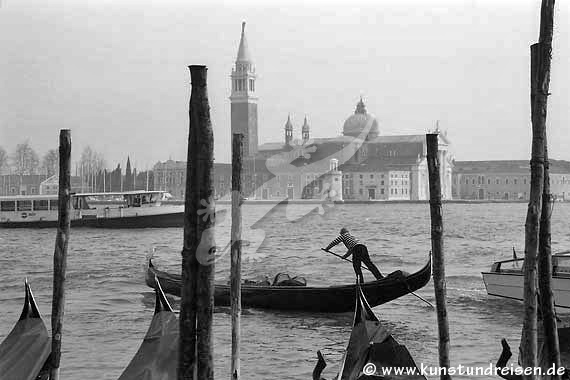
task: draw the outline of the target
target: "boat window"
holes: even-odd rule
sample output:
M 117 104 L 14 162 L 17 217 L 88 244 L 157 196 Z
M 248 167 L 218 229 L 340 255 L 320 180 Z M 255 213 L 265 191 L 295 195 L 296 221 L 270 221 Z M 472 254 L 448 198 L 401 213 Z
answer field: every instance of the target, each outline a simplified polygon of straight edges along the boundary
M 15 211 L 15 201 L 1 201 L 0 204 L 0 211 Z
M 50 200 L 50 210 L 58 210 L 58 200 Z
M 30 200 L 20 200 L 22 201 L 17 201 L 17 211 L 31 211 L 32 209 L 32 201 Z
M 45 200 L 34 200 L 33 203 L 33 209 L 36 210 L 48 210 L 48 201 L 47 199 Z

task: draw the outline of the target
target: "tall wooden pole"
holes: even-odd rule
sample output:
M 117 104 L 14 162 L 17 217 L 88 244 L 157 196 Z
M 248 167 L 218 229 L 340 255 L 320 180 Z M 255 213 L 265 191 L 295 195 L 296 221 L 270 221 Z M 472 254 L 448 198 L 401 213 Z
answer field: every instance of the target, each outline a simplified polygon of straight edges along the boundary
M 207 68 L 203 66 L 190 66 L 192 88 L 189 109 L 190 126 L 189 131 L 187 174 L 185 198 L 184 245 L 182 252 L 182 284 L 180 322 L 180 338 L 178 372 L 178 380 L 213 380 L 213 339 L 212 332 L 215 246 L 214 231 L 213 178 L 213 132 L 210 117 L 207 90 Z M 207 213 L 203 215 L 198 213 L 206 202 L 213 202 L 207 205 Z
M 52 341 L 50 369 L 50 380 L 59 380 L 59 372 L 61 352 L 62 337 L 65 300 L 65 285 L 68 245 L 70 233 L 70 217 L 69 213 L 70 205 L 70 194 L 71 188 L 70 183 L 71 159 L 71 141 L 70 130 L 60 130 L 59 163 L 59 189 L 58 212 L 58 226 L 54 254 L 54 265 L 52 309 L 51 321 L 52 337 Z
M 524 284 L 524 311 L 523 328 L 521 336 L 521 356 L 520 360 L 523 367 L 536 367 L 538 363 L 537 354 L 537 258 L 541 244 L 541 276 L 540 285 L 543 293 L 541 299 L 542 311 L 546 313 L 544 321 L 545 342 L 549 352 L 549 359 L 554 361 L 555 365 L 559 360 L 557 338 L 556 325 L 554 313 L 551 286 L 551 260 L 548 253 L 550 249 L 549 239 L 550 233 L 549 225 L 543 224 L 547 231 L 540 232 L 539 219 L 549 209 L 543 210 L 543 200 L 544 185 L 547 180 L 545 176 L 546 146 L 546 128 L 547 100 L 549 89 L 553 27 L 554 0 L 542 0 L 539 42 L 531 46 L 531 115 L 533 135 L 531 165 L 531 182 L 530 197 L 525 228 L 525 261 Z M 535 375 L 528 375 L 524 379 L 535 379 Z
M 557 368 L 561 367 L 560 349 L 555 308 L 552 287 L 552 263 L 551 240 L 551 219 L 552 203 L 550 191 L 549 174 L 548 151 L 545 137 L 545 153 L 544 182 L 539 237 L 538 265 L 539 293 L 541 295 L 539 299 L 542 313 L 542 317 L 544 340 L 544 346 L 546 349 L 547 357 L 543 358 L 544 367 L 549 368 L 553 365 Z M 553 375 L 552 379 L 559 379 L 559 375 Z
M 230 289 L 231 297 L 232 348 L 231 359 L 231 380 L 236 380 L 240 379 L 240 344 L 241 334 L 240 329 L 241 307 L 241 245 L 242 223 L 241 206 L 242 184 L 241 180 L 242 170 L 242 164 L 243 144 L 244 134 L 233 134 L 232 149 L 232 216 L 231 239 L 231 285 Z
M 533 125 L 537 124 L 536 128 L 543 137 L 544 153 L 544 173 L 541 214 L 539 236 L 538 263 L 538 271 L 540 302 L 543 320 L 544 342 L 547 354 L 547 368 L 554 364 L 557 368 L 561 366 L 560 351 L 552 287 L 551 225 L 550 217 L 551 209 L 551 200 L 546 125 L 547 105 L 549 90 L 553 32 L 554 0 L 543 0 L 541 8 L 539 43 L 531 46 L 531 117 Z M 553 378 L 560 378 L 556 374 Z
M 427 158 L 429 179 L 430 201 L 431 231 L 431 240 L 433 259 L 433 277 L 436 303 L 439 337 L 439 367 L 447 369 L 442 372 L 440 377 L 442 380 L 451 379 L 448 372 L 450 365 L 449 349 L 450 345 L 449 329 L 446 306 L 446 285 L 445 274 L 443 240 L 443 228 L 440 173 L 440 163 L 438 157 L 438 134 L 426 134 L 427 148 Z

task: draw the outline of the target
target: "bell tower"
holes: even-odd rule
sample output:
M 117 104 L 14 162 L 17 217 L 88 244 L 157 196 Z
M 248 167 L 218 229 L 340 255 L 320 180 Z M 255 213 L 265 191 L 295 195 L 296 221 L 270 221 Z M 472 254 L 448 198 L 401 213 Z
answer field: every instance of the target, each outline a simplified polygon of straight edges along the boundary
M 245 22 L 243 22 L 240 42 L 236 62 L 231 74 L 231 94 L 230 98 L 231 106 L 231 127 L 232 137 L 234 133 L 242 133 L 244 136 L 244 157 L 252 157 L 257 153 L 258 147 L 258 121 L 256 87 L 256 77 L 255 68 L 248 47 L 245 31 Z
M 310 128 L 307 121 L 307 117 L 305 115 L 304 122 L 304 123 L 302 127 L 302 139 L 303 143 L 305 143 L 309 140 L 310 136 Z
M 290 114 L 285 125 L 285 144 L 287 145 L 291 145 L 293 140 L 293 126 L 290 119 Z

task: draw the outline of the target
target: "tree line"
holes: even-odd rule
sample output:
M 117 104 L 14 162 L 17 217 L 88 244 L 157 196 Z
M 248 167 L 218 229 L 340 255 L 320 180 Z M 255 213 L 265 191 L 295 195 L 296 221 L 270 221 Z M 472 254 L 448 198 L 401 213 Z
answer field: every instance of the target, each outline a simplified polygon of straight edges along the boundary
M 131 169 L 130 160 L 127 161 L 126 170 L 124 174 L 119 163 L 114 170 L 108 170 L 106 161 L 101 153 L 88 146 L 82 151 L 79 162 L 75 162 L 75 170 L 73 174 L 81 180 L 81 188 L 85 191 L 93 191 L 97 192 L 108 191 L 122 191 L 147 189 L 152 190 L 154 180 L 152 171 L 145 171 L 137 173 L 135 169 Z M 30 144 L 29 139 L 15 146 L 14 150 L 10 153 L 0 145 L 0 174 L 33 175 L 45 175 L 49 177 L 58 173 L 59 167 L 59 153 L 57 149 L 50 149 L 40 157 Z
M 58 168 L 58 151 L 55 149 L 48 150 L 42 157 L 41 162 L 39 156 L 27 140 L 23 143 L 17 144 L 13 152 L 10 154 L 0 145 L 0 173 L 4 173 L 7 169 L 11 173 L 22 175 L 44 174 L 53 175 Z

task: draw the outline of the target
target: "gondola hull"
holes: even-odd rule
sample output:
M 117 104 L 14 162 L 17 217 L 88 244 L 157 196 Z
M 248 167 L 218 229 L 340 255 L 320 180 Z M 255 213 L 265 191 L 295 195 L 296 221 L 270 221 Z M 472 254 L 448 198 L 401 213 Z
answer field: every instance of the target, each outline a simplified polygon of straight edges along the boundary
M 243 307 L 283 310 L 295 310 L 313 312 L 345 312 L 354 311 L 354 303 L 355 285 L 346 285 L 323 287 L 299 286 L 271 286 L 241 285 L 241 301 Z M 431 274 L 431 257 L 421 270 L 412 274 L 406 274 L 400 271 L 394 272 L 382 279 L 362 284 L 362 289 L 372 307 L 386 303 L 422 288 L 429 282 Z M 177 296 L 181 295 L 181 276 L 157 270 L 151 263 L 147 270 L 146 282 L 148 286 L 155 288 L 155 275 L 166 293 Z M 214 300 L 216 306 L 230 306 L 230 285 L 215 285 Z
M 23 310 L 20 318 L 6 338 L 0 344 L 0 379 L 11 380 L 36 380 L 44 376 L 47 368 L 46 364 L 51 350 L 51 340 L 49 337 L 48 331 L 40 315 L 36 304 L 28 284 L 26 282 L 26 296 Z

